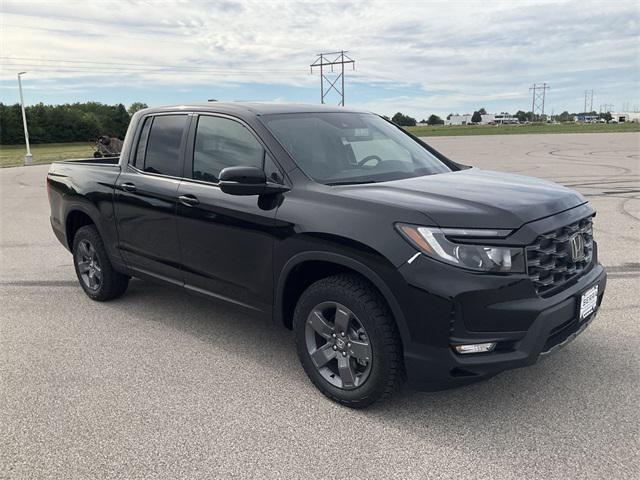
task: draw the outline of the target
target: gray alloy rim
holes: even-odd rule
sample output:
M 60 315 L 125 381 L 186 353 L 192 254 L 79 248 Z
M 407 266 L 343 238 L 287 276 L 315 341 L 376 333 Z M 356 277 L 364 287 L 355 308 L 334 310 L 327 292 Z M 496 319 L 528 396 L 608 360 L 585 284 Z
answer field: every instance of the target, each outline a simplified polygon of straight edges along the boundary
M 355 314 L 343 305 L 336 302 L 323 302 L 312 309 L 307 319 L 305 330 L 306 347 L 314 366 L 325 380 L 335 387 L 347 390 L 362 386 L 370 375 L 372 362 L 372 353 L 369 337 L 364 327 Z
M 98 290 L 102 284 L 102 272 L 96 250 L 88 240 L 83 240 L 78 243 L 77 265 L 79 274 L 86 287 L 93 291 Z

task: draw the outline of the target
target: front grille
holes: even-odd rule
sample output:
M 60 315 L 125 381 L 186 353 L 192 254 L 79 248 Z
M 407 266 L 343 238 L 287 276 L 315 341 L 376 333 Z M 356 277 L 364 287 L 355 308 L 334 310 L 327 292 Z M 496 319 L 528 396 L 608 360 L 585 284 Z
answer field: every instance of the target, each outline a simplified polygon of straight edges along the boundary
M 533 282 L 537 293 L 542 296 L 547 296 L 559 290 L 581 274 L 590 266 L 593 259 L 593 239 L 592 216 L 566 226 L 539 236 L 533 244 L 526 247 L 527 257 L 527 269 L 529 276 Z M 584 259 L 573 261 L 571 239 L 577 234 L 583 235 L 584 243 L 583 249 Z

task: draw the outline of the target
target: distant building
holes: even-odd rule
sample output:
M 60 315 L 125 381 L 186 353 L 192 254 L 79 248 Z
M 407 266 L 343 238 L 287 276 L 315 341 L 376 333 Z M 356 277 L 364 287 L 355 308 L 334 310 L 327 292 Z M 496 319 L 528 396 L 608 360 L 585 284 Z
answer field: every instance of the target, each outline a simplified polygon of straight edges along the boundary
M 519 122 L 518 118 L 511 116 L 508 112 L 503 112 L 499 114 L 487 115 L 482 115 L 482 123 L 490 123 L 492 122 L 498 124 L 518 124 Z M 487 118 L 489 117 L 494 117 L 491 119 Z
M 599 120 L 599 116 L 595 115 L 580 113 L 575 116 L 575 122 L 585 123 L 589 123 L 596 122 Z
M 518 119 L 505 112 L 497 114 L 481 114 L 482 121 L 478 123 L 482 125 L 497 124 L 517 124 L 519 123 Z M 446 125 L 466 125 L 472 123 L 472 114 L 465 114 L 463 115 L 452 115 L 444 121 Z
M 472 114 L 465 114 L 463 115 L 452 115 L 448 118 L 445 121 L 445 125 L 466 125 L 471 123 Z
M 640 122 L 640 112 L 617 112 L 612 114 L 611 112 L 612 120 L 618 122 L 618 123 L 635 122 L 637 123 Z

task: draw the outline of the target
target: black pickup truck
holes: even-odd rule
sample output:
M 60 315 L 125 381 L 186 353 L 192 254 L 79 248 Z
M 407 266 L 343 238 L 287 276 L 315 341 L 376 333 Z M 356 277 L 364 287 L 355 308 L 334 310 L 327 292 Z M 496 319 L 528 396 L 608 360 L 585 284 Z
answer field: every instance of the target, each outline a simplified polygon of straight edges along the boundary
M 103 160 L 54 162 L 47 177 L 53 231 L 71 252 L 80 284 L 89 297 L 102 302 L 124 294 L 131 276 L 161 281 L 253 311 L 294 330 L 299 358 L 311 381 L 328 397 L 350 407 L 363 407 L 390 394 L 405 380 L 428 389 L 464 384 L 532 363 L 577 336 L 594 318 L 605 291 L 606 273 L 598 261 L 592 226 L 595 211 L 580 194 L 548 181 L 468 167 L 450 160 L 419 139 L 375 114 L 343 108 L 278 104 L 211 103 L 200 105 L 143 109 L 132 118 L 120 158 L 108 164 Z

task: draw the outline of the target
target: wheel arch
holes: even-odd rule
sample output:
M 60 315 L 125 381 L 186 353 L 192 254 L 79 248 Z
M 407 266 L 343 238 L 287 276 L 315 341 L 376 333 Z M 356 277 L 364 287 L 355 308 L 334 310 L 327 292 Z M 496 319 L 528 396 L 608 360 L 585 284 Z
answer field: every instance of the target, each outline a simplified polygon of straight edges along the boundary
M 94 225 L 99 232 L 99 228 L 98 225 L 93 216 L 83 208 L 74 205 L 67 213 L 65 220 L 65 233 L 68 250 L 73 251 L 73 244 L 76 233 L 81 228 L 88 225 Z
M 278 279 L 276 290 L 276 300 L 274 308 L 274 319 L 288 328 L 292 329 L 293 310 L 301 293 L 312 283 L 327 276 L 339 273 L 355 273 L 361 276 L 371 283 L 382 296 L 394 317 L 403 343 L 409 342 L 409 335 L 405 318 L 399 303 L 391 290 L 382 277 L 369 266 L 358 260 L 335 252 L 319 251 L 311 251 L 297 254 L 290 259 L 283 268 Z M 306 278 L 303 275 L 313 269 L 314 274 Z

